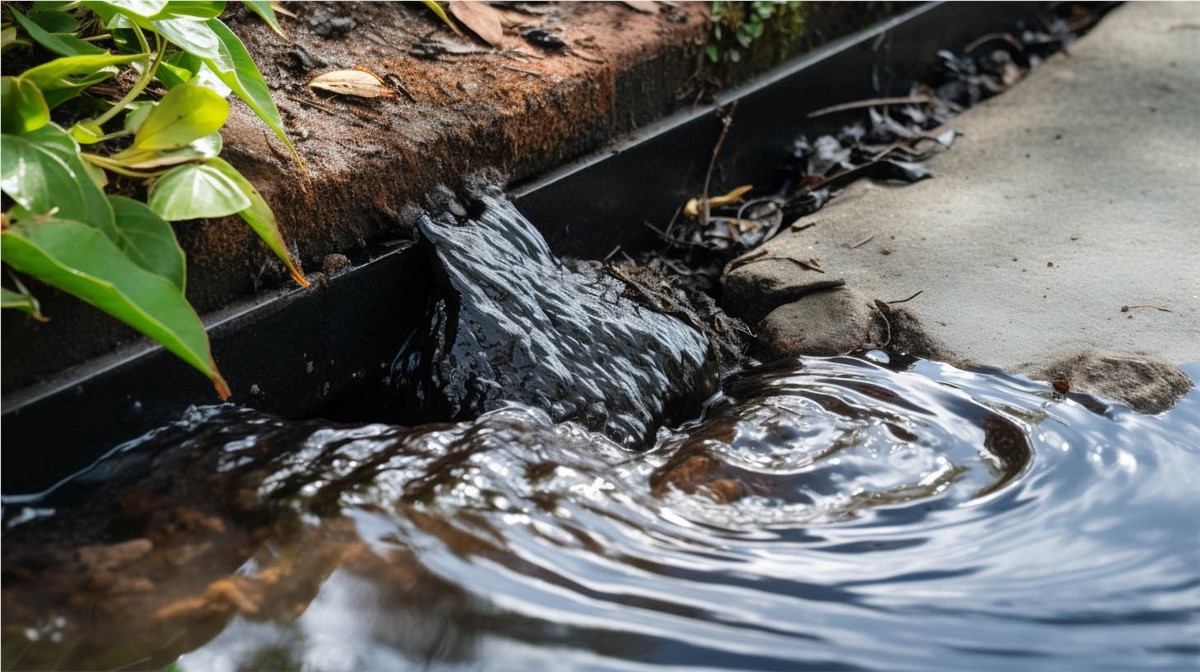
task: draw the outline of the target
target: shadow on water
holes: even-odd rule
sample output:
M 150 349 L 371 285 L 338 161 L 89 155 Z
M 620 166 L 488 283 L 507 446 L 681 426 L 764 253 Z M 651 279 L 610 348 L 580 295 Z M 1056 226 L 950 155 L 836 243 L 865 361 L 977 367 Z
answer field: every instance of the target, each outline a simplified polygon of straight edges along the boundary
M 588 359 L 579 342 L 553 342 L 565 314 L 530 300 L 511 313 L 521 329 L 484 308 L 500 294 L 487 294 L 454 330 L 435 319 L 431 342 L 405 348 L 416 360 L 437 349 L 450 361 L 469 351 L 459 337 L 502 332 L 538 356 L 554 352 L 565 387 L 547 393 L 539 371 L 520 373 L 518 401 L 476 394 L 470 417 L 416 425 L 285 420 L 230 406 L 206 407 L 117 450 L 85 472 L 39 496 L 4 498 L 3 669 L 158 669 L 173 661 L 180 670 L 477 668 L 518 669 L 637 669 L 649 666 L 737 669 L 1180 669 L 1197 663 L 1200 550 L 1195 514 L 1200 465 L 1200 393 L 1195 389 L 1167 414 L 1148 417 L 1102 401 L 1058 395 L 1049 385 L 1000 373 L 969 372 L 929 361 L 888 362 L 883 352 L 856 358 L 808 358 L 735 372 L 689 421 L 661 427 L 640 453 L 628 448 L 665 417 L 672 398 L 696 395 L 695 382 L 676 394 L 672 377 L 636 372 L 653 390 L 620 388 L 625 363 Z M 579 415 L 554 404 L 574 376 L 584 378 L 606 402 L 601 413 Z M 463 381 L 509 375 L 485 347 Z M 640 309 L 650 326 L 629 327 L 634 339 L 653 338 L 663 316 Z M 610 318 L 581 307 L 567 312 L 590 329 Z M 684 354 L 689 378 L 705 370 L 703 350 Z M 637 354 L 623 345 L 606 350 L 609 361 Z M 673 365 L 653 356 L 642 363 L 656 372 Z M 527 285 L 504 281 L 513 294 Z

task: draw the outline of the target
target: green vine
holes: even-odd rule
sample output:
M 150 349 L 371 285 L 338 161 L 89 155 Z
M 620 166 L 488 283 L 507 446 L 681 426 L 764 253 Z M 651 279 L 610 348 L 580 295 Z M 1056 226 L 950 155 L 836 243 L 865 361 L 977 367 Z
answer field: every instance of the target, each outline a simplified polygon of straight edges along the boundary
M 220 130 L 229 116 L 228 93 L 239 96 L 278 137 L 300 163 L 262 76 L 239 39 L 220 21 L 226 2 L 147 0 L 34 2 L 27 15 L 10 6 L 0 29 L 3 51 L 22 49 L 38 63 L 17 74 L 0 78 L 1 188 L 7 199 L 0 227 L 0 256 L 15 289 L 2 288 L 0 307 L 21 310 L 42 321 L 41 307 L 14 270 L 75 295 L 154 339 L 210 378 L 222 399 L 231 393 L 215 364 L 202 323 L 186 298 L 186 260 L 169 222 L 239 215 L 266 243 L 300 285 L 308 284 L 289 256 L 270 207 L 249 181 L 219 156 L 223 145 Z M 144 202 L 108 192 L 108 172 L 138 181 L 147 188 Z M 113 103 L 105 99 L 115 77 L 120 82 L 123 69 L 137 73 L 134 83 Z M 245 3 L 279 33 L 280 28 L 268 1 Z M 220 82 L 228 91 L 217 91 L 206 82 Z M 156 81 L 155 97 L 146 93 Z

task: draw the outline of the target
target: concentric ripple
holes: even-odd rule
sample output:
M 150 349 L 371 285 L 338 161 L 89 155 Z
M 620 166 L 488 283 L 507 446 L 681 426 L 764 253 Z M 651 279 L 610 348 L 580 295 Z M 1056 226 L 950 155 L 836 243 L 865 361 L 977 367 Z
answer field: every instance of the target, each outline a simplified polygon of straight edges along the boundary
M 973 373 L 926 361 L 889 368 L 863 359 L 837 358 L 745 371 L 726 381 L 700 421 L 662 432 L 654 449 L 637 455 L 574 424 L 555 424 L 545 412 L 514 404 L 468 422 L 414 428 L 284 421 L 230 408 L 207 409 L 122 450 L 88 474 L 36 501 L 5 504 L 4 667 L 156 668 L 174 660 L 181 670 L 290 669 L 640 669 L 657 665 L 701 669 L 1189 669 L 1200 657 L 1200 540 L 1195 516 L 1200 475 L 1200 395 L 1195 390 L 1168 413 L 1154 418 L 1082 397 L 1063 398 L 1046 385 L 998 373 Z

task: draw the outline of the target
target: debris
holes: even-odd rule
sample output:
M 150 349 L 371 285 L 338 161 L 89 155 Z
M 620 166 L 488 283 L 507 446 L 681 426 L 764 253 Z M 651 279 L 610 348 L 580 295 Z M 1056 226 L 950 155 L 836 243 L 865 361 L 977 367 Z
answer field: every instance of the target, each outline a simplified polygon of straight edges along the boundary
M 545 49 L 552 50 L 560 50 L 566 48 L 566 42 L 560 37 L 551 33 L 544 28 L 536 27 L 522 31 L 522 37 L 531 45 Z
M 486 3 L 473 0 L 450 0 L 449 5 L 450 14 L 485 42 L 494 47 L 500 47 L 503 41 L 503 30 L 501 16 L 496 10 Z
M 736 202 L 753 188 L 752 185 L 744 185 L 736 188 L 724 195 L 708 199 L 709 206 L 719 206 L 728 205 Z M 683 209 L 683 213 L 690 218 L 695 218 L 699 216 L 703 198 L 693 198 L 686 203 Z
M 1147 308 L 1169 313 L 1174 312 L 1167 308 L 1159 306 L 1146 304 L 1139 304 L 1137 305 L 1123 305 L 1119 311 L 1123 313 L 1127 313 L 1134 309 L 1138 309 Z
M 337 70 L 317 76 L 308 83 L 309 88 L 322 90 L 337 94 L 365 98 L 392 97 L 396 95 L 395 91 L 384 82 L 378 75 L 363 69 Z
M 866 238 L 854 244 L 849 246 L 849 249 L 856 249 L 866 244 L 875 238 L 875 233 Z
M 808 113 L 809 119 L 841 112 L 880 106 L 926 104 L 933 102 L 934 98 L 926 94 L 903 97 L 877 98 L 869 99 L 830 106 Z
M 650 0 L 623 0 L 623 4 L 637 12 L 647 14 L 657 14 L 659 10 L 658 4 Z

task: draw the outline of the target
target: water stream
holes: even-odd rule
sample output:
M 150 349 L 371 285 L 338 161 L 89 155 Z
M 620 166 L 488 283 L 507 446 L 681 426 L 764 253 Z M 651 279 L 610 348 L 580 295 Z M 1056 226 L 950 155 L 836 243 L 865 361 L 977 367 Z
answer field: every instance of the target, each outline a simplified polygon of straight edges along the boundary
M 860 357 L 806 358 L 733 372 L 689 419 L 676 418 L 715 373 L 678 322 L 640 308 L 633 339 L 656 339 L 664 328 L 690 344 L 667 360 L 658 340 L 636 370 L 621 358 L 640 356 L 625 345 L 605 346 L 605 360 L 593 359 L 581 337 L 607 339 L 587 325 L 563 342 L 539 320 L 561 323 L 562 312 L 524 290 L 541 286 L 516 279 L 503 285 L 521 297 L 520 330 L 493 311 L 491 333 L 526 334 L 560 359 L 554 370 L 600 396 L 568 407 L 539 387 L 514 401 L 484 394 L 470 413 L 438 403 L 423 410 L 459 416 L 417 425 L 283 420 L 232 406 L 194 408 L 182 420 L 126 445 L 48 494 L 4 499 L 3 669 L 159 669 L 171 663 L 179 670 L 618 669 L 928 670 L 933 669 L 1194 669 L 1200 661 L 1200 534 L 1196 516 L 1200 474 L 1200 393 L 1195 388 L 1169 412 L 1155 417 L 1003 372 L 976 372 L 873 352 Z M 436 350 L 454 358 L 464 353 L 445 304 L 432 307 L 434 346 L 406 344 L 396 371 Z M 469 380 L 508 375 L 501 359 L 479 354 Z M 567 272 L 543 258 L 535 273 Z M 500 292 L 486 292 L 486 305 L 508 305 Z M 1200 379 L 1199 363 L 1184 368 L 1193 380 Z M 630 390 L 627 374 L 649 387 Z M 537 367 L 519 380 L 543 380 Z

